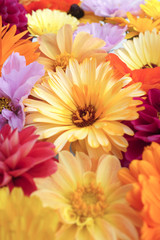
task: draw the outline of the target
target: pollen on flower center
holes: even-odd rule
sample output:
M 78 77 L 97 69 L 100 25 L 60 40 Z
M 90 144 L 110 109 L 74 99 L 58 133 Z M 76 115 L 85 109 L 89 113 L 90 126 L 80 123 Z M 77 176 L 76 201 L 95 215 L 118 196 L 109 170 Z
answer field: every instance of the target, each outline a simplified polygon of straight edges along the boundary
M 141 68 L 144 69 L 149 68 L 153 68 L 158 67 L 156 64 L 150 63 L 145 65 Z
M 72 121 L 75 125 L 79 127 L 83 127 L 91 125 L 96 121 L 95 115 L 96 111 L 95 112 L 95 107 L 91 105 L 87 106 L 89 107 L 85 106 L 84 108 L 77 108 L 77 110 L 73 113 L 72 117 Z
M 61 54 L 56 56 L 56 60 L 53 61 L 53 71 L 56 71 L 56 67 L 59 66 L 65 71 L 67 66 L 68 66 L 69 62 L 69 60 L 71 57 L 72 56 L 68 53 L 63 53 L 65 54 Z
M 7 98 L 4 97 L 0 98 L 0 114 L 4 108 L 10 110 L 11 110 L 11 108 L 10 104 L 11 100 Z
M 102 189 L 100 185 L 96 185 L 95 183 L 90 183 L 90 185 L 86 187 L 82 186 L 78 186 L 76 190 L 72 195 L 71 198 L 71 202 L 74 213 L 80 217 L 92 217 L 103 216 L 106 208 L 107 206 L 106 200 L 103 189 Z

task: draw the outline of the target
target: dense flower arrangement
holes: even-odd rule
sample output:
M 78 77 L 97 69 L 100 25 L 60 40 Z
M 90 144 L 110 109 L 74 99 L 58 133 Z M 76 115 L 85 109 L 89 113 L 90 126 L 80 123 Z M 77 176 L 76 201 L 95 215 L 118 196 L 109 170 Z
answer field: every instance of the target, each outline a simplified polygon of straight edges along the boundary
M 160 240 L 160 89 L 160 0 L 137 0 L 133 1 L 119 0 L 18 0 L 0 0 L 0 240 L 67 240 Z

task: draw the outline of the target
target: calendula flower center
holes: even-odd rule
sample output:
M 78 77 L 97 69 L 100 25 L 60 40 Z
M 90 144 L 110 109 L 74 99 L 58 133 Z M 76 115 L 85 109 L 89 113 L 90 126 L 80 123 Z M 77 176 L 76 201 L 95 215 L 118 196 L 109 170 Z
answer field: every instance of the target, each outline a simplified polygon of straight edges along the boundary
M 67 66 L 68 66 L 69 62 L 69 60 L 71 57 L 71 55 L 67 53 L 64 53 L 56 56 L 56 60 L 54 60 L 53 67 L 53 71 L 56 71 L 56 67 L 59 66 L 65 71 Z
M 0 98 L 0 114 L 4 108 L 10 110 L 11 110 L 11 108 L 10 104 L 11 100 L 7 98 L 4 97 Z
M 102 188 L 100 185 L 96 185 L 95 183 L 91 183 L 86 187 L 82 186 L 78 186 L 75 192 L 72 194 L 71 198 L 71 202 L 73 209 L 74 213 L 80 217 L 92 217 L 103 216 L 104 214 L 104 212 L 107 206 L 106 200 L 103 189 Z
M 143 69 L 148 68 L 153 68 L 158 67 L 156 64 L 150 63 L 145 65 L 141 68 Z
M 96 111 L 95 112 L 95 107 L 91 105 L 87 106 L 89 107 L 85 106 L 84 108 L 80 108 L 80 107 L 73 113 L 72 117 L 72 121 L 75 125 L 79 127 L 83 127 L 91 125 L 96 121 L 95 115 Z

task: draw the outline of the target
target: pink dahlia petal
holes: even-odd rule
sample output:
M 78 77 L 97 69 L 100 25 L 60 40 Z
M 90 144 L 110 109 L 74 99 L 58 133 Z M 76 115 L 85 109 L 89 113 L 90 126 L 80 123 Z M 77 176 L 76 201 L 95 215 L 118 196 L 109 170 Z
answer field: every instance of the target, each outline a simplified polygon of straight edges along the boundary
M 54 155 L 55 157 L 54 149 L 54 145 L 50 143 L 43 142 L 37 141 L 38 135 L 33 134 L 37 128 L 33 127 L 28 127 L 24 129 L 19 133 L 17 129 L 11 130 L 11 127 L 9 125 L 5 125 L 0 132 L 0 187 L 8 185 L 11 189 L 15 186 L 21 186 L 26 194 L 30 194 L 34 190 L 36 189 L 34 181 L 34 177 L 46 177 L 52 174 L 57 170 L 57 166 L 55 162 Z
M 26 173 L 27 174 L 24 174 L 20 177 L 15 178 L 11 184 L 9 186 L 10 190 L 14 189 L 12 188 L 15 187 L 21 187 L 26 195 L 30 195 L 33 191 L 37 190 L 37 188 L 34 181 L 33 182 L 33 178 L 30 175 Z
M 49 160 L 45 162 L 37 165 L 28 171 L 29 174 L 33 177 L 39 178 L 38 177 L 42 178 L 46 177 L 50 175 L 57 170 L 57 165 L 54 164 L 56 163 L 52 160 Z M 48 164 L 51 167 L 49 168 L 48 169 Z

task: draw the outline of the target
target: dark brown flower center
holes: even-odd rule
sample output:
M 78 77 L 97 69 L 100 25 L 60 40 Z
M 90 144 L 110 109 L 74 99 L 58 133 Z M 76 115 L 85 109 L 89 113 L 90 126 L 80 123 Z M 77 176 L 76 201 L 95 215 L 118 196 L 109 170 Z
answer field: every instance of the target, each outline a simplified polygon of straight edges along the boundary
M 91 125 L 96 121 L 95 114 L 96 110 L 95 112 L 95 107 L 91 105 L 87 106 L 83 107 L 85 108 L 79 108 L 73 113 L 72 118 L 72 122 L 78 127 L 83 127 Z
M 149 64 L 147 64 L 142 67 L 142 69 L 151 68 L 159 67 L 155 64 L 151 63 Z
M 0 114 L 4 108 L 7 109 L 11 110 L 11 105 L 10 107 L 11 100 L 7 98 L 4 97 L 0 98 Z

